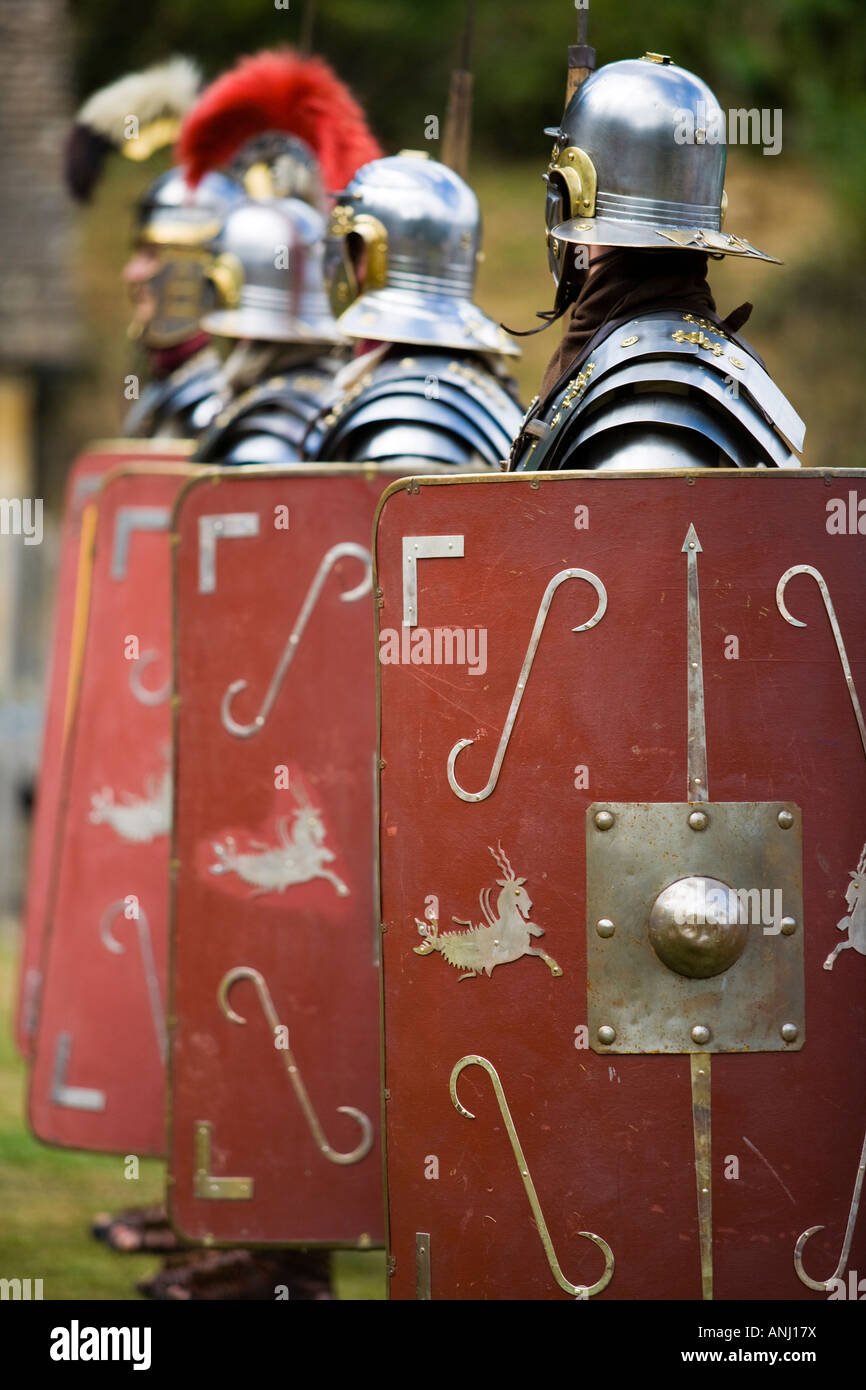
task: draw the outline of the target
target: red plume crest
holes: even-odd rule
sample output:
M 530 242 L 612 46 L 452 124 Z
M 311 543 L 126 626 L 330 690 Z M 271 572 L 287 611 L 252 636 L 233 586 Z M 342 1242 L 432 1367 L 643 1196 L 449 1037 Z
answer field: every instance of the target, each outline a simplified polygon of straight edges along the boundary
M 326 62 L 318 58 L 304 58 L 289 50 L 266 52 L 240 60 L 236 67 L 211 84 L 184 121 L 176 151 L 179 162 L 186 167 L 187 182 L 194 187 L 207 172 L 224 167 L 248 140 L 267 131 L 282 131 L 303 140 L 312 150 L 320 165 L 325 188 L 332 193 L 343 189 L 360 166 L 383 154 L 368 126 L 360 105 Z

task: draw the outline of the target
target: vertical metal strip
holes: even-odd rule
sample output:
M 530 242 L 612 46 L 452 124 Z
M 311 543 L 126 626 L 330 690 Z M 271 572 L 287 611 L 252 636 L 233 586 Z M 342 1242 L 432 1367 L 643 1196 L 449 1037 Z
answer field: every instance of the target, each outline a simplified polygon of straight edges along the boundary
M 431 1278 L 430 1233 L 416 1233 L 415 1242 L 416 1298 L 420 1301 L 431 1301 Z
M 61 750 L 65 749 L 79 688 L 88 620 L 98 509 L 93 503 L 84 509 L 80 530 L 78 563 L 76 576 L 66 689 Z
M 713 1301 L 713 1229 L 712 1206 L 711 1129 L 711 1054 L 694 1052 L 690 1057 L 691 1071 L 692 1109 L 701 1265 L 702 1296 L 705 1301 Z
M 690 525 L 682 550 L 687 556 L 688 596 L 687 653 L 688 734 L 688 762 L 687 801 L 705 801 L 709 800 L 702 659 L 701 622 L 698 569 L 698 555 L 702 550 L 694 525 Z
M 381 895 L 379 848 L 378 844 L 379 826 L 379 782 L 378 751 L 374 751 L 372 759 L 372 806 L 373 810 L 372 843 L 373 852 L 372 857 L 373 900 L 372 922 L 373 938 L 372 961 L 374 968 L 379 969 L 381 965 L 381 930 L 380 925 Z

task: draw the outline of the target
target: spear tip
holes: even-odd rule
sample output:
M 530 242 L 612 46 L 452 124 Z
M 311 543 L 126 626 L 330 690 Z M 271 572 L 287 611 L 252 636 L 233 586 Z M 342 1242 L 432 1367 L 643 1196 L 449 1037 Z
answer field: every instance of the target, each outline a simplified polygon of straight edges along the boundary
M 692 552 L 699 553 L 703 551 L 693 523 L 689 527 L 682 549 L 684 553 Z

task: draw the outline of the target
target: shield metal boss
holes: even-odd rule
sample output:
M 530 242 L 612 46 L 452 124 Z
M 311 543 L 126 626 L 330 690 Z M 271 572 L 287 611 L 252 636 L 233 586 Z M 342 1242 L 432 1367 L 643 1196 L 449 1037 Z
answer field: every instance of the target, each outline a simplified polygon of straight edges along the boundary
M 173 893 L 170 1199 L 173 1222 L 191 1241 L 364 1246 L 383 1243 L 378 1036 L 378 927 L 375 886 L 375 655 L 370 546 L 375 508 L 388 478 L 374 471 L 300 466 L 291 470 L 221 470 L 186 490 L 175 516 L 177 818 Z
M 42 956 L 43 983 L 30 1083 L 29 1112 L 34 1132 L 46 1142 L 92 1150 L 163 1154 L 169 834 L 171 817 L 170 720 L 171 663 L 169 526 L 172 506 L 179 487 L 192 470 L 187 464 L 146 464 L 109 475 L 98 493 L 94 528 L 83 561 L 69 656 L 69 726 L 63 749 L 59 812 L 50 875 Z
M 16 1015 L 16 1039 L 21 1055 L 28 1056 L 32 1048 L 41 978 L 40 959 L 60 788 L 60 776 L 75 603 L 79 582 L 86 587 L 88 568 L 79 569 L 83 516 L 106 474 L 147 454 L 148 460 L 179 461 L 192 450 L 183 442 L 120 441 L 92 446 L 74 462 L 68 477 L 63 510 L 55 599 L 53 637 L 48 674 L 39 776 L 30 844 L 28 877 Z M 89 513 L 88 533 L 97 514 L 94 507 Z
M 381 857 L 387 1190 L 392 1298 L 808 1299 L 827 1296 L 866 1265 L 863 1215 L 866 898 L 866 606 L 863 602 L 866 474 L 716 470 L 695 474 L 570 473 L 397 483 L 384 501 L 378 524 Z

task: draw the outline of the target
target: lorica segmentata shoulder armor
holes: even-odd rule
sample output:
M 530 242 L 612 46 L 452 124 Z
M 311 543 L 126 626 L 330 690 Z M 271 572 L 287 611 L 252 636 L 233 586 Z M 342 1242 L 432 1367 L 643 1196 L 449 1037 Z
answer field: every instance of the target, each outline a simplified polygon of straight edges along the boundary
M 521 410 L 510 390 L 477 357 L 423 352 L 411 355 L 389 356 L 379 361 L 322 415 L 306 443 L 310 458 L 381 463 L 406 460 L 408 465 L 435 464 L 469 471 L 499 468 L 508 454 L 513 437 L 520 425 Z
M 304 437 L 332 394 L 334 376 L 340 365 L 339 358 L 320 357 L 286 370 L 281 375 L 257 384 L 239 396 L 221 411 L 201 440 L 196 455 L 196 461 L 231 465 L 250 464 L 289 464 L 302 460 Z
M 721 467 L 798 467 L 806 427 L 750 348 L 712 322 L 687 313 L 660 312 L 619 324 L 591 350 L 581 365 L 552 392 L 541 411 L 531 406 L 513 450 L 512 467 L 523 471 L 602 468 L 653 469 Z
M 123 428 L 124 435 L 131 438 L 196 438 L 210 424 L 220 407 L 219 385 L 221 364 L 219 356 L 213 348 L 207 347 L 196 353 L 172 373 L 149 382 L 127 414 Z

